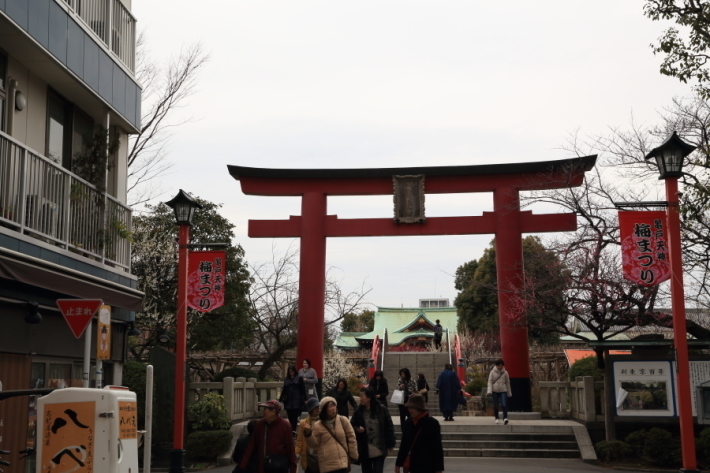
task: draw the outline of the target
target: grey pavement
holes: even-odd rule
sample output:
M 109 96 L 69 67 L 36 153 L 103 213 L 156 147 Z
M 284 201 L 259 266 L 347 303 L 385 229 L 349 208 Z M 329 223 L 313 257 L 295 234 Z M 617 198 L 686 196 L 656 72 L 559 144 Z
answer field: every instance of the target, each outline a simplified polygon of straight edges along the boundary
M 456 458 L 446 457 L 445 462 L 445 471 L 452 472 L 479 472 L 514 473 L 562 472 L 585 473 L 593 473 L 608 472 L 609 470 L 605 468 L 588 464 L 578 460 L 570 459 L 506 458 L 485 458 L 481 457 L 463 458 Z M 394 457 L 387 457 L 384 472 L 389 473 L 394 473 Z M 207 470 L 211 473 L 231 473 L 234 468 L 235 465 Z M 352 473 L 361 473 L 360 466 L 352 465 Z M 303 471 L 299 466 L 299 472 Z

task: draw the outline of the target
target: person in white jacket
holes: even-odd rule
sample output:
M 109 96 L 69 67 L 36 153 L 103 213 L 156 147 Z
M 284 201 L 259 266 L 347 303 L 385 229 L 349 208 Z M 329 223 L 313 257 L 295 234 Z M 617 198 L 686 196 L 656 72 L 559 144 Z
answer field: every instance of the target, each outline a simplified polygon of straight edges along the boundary
M 499 405 L 503 410 L 504 424 L 508 425 L 507 398 L 512 397 L 510 380 L 508 372 L 504 369 L 504 362 L 501 358 L 495 362 L 495 366 L 491 371 L 488 381 L 488 386 L 487 390 L 488 394 L 492 394 L 493 399 L 495 423 L 499 424 Z

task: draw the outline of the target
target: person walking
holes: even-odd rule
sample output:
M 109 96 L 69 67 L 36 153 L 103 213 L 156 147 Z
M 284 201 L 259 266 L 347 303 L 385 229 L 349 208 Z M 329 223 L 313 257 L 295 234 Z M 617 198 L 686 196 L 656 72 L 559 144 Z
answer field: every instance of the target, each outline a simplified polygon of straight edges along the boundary
M 287 371 L 283 386 L 282 392 L 279 398 L 279 402 L 283 403 L 288 416 L 288 419 L 291 425 L 293 434 L 295 436 L 300 416 L 306 402 L 306 397 L 304 385 L 294 366 L 290 366 Z
M 309 416 L 305 419 L 301 420 L 295 447 L 297 457 L 300 457 L 301 465 L 305 473 L 319 473 L 318 459 L 317 454 L 317 449 L 309 448 L 305 438 L 304 431 L 306 425 L 313 425 L 319 420 L 320 404 L 316 398 L 310 398 L 306 404 L 306 410 Z
M 386 409 L 388 405 L 387 396 L 389 393 L 388 386 L 386 378 L 384 378 L 383 371 L 377 370 L 374 374 L 373 378 L 369 379 L 369 387 L 373 388 L 375 393 L 375 397 Z
M 308 359 L 304 359 L 302 365 L 303 367 L 299 370 L 298 374 L 303 381 L 305 389 L 307 399 L 314 397 L 314 398 L 318 399 L 318 395 L 316 387 L 318 382 L 318 377 L 316 371 L 311 366 L 311 361 Z
M 488 381 L 487 393 L 492 395 L 493 399 L 495 422 L 497 425 L 499 422 L 499 406 L 502 407 L 503 412 L 504 424 L 508 424 L 507 398 L 512 397 L 512 393 L 509 375 L 504 366 L 504 360 L 498 359 L 495 363 L 495 367 L 491 370 Z
M 393 423 L 387 408 L 377 401 L 375 392 L 370 386 L 360 389 L 360 404 L 353 414 L 351 422 L 356 434 L 359 461 L 361 466 L 362 473 L 383 473 L 385 459 L 388 453 L 392 453 L 396 443 Z
M 417 392 L 423 395 L 426 403 L 428 403 L 428 392 L 430 389 L 423 373 L 418 373 L 417 384 Z
M 307 418 L 304 427 L 304 434 L 309 448 L 318 448 L 318 462 L 320 473 L 347 473 L 350 468 L 350 463 L 358 460 L 358 452 L 354 429 L 347 419 L 337 414 L 337 404 L 334 398 L 327 396 L 320 401 L 319 421 L 313 424 Z
M 437 350 L 441 350 L 441 345 L 443 334 L 443 328 L 440 323 L 440 320 L 436 319 L 436 324 L 434 327 L 434 342 Z
M 338 414 L 347 418 L 349 417 L 348 403 L 352 405 L 353 409 L 357 407 L 357 405 L 352 394 L 348 388 L 347 382 L 343 377 L 337 381 L 336 385 L 328 394 L 336 400 Z
M 403 399 L 403 404 L 398 405 L 401 425 L 403 426 L 406 420 L 409 416 L 409 411 L 404 405 L 409 399 L 410 395 L 417 392 L 417 386 L 416 381 L 412 379 L 409 369 L 405 367 L 399 370 L 398 389 L 404 392 Z
M 427 406 L 422 395 L 413 394 L 405 406 L 409 410 L 410 418 L 403 427 L 402 439 L 395 464 L 395 473 L 400 473 L 400 468 L 404 468 L 404 472 L 419 473 L 440 473 L 444 471 L 444 456 L 440 425 L 438 421 L 429 415 Z
M 242 470 L 247 469 L 253 456 L 256 456 L 256 473 L 297 473 L 297 460 L 295 454 L 294 442 L 289 421 L 280 416 L 281 406 L 278 400 L 274 399 L 256 405 L 263 409 L 262 413 L 263 417 L 256 425 L 251 439 L 243 455 L 239 465 Z
M 458 407 L 458 403 L 461 393 L 461 386 L 460 381 L 451 364 L 447 363 L 437 379 L 436 388 L 439 400 L 439 406 L 445 421 L 454 421 L 454 413 Z
M 236 463 L 233 473 L 256 473 L 257 469 L 256 463 L 257 457 L 253 454 L 246 470 L 242 470 L 240 467 L 240 463 L 253 434 L 258 421 L 255 419 L 251 419 L 247 425 L 247 431 L 248 435 L 242 437 L 237 440 L 232 456 L 232 460 Z

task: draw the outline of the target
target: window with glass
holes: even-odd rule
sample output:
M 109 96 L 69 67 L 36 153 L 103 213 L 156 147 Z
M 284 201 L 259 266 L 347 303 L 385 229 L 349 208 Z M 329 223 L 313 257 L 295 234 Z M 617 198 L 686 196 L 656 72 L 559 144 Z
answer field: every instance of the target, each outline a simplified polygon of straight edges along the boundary
M 48 92 L 47 115 L 46 156 L 67 169 L 72 170 L 72 158 L 85 150 L 87 140 L 91 138 L 94 132 L 95 122 L 90 116 L 57 93 L 50 89 Z
M 46 156 L 66 168 L 70 168 L 71 164 L 71 119 L 72 113 L 71 108 L 71 104 L 59 95 L 50 90 L 48 94 L 47 114 L 48 112 L 47 126 Z

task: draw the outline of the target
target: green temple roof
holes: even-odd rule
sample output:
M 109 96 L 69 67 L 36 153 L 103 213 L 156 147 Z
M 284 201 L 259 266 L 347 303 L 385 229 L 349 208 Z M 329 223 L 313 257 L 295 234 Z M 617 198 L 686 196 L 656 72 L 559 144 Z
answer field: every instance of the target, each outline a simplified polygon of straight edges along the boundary
M 374 317 L 374 330 L 368 333 L 350 332 L 341 332 L 335 342 L 336 348 L 347 349 L 370 348 L 375 336 L 383 337 L 385 329 L 387 329 L 388 339 L 388 346 L 397 346 L 412 338 L 433 338 L 435 321 L 439 319 L 445 333 L 447 327 L 451 334 L 455 334 L 458 321 L 456 307 L 436 308 L 386 308 L 378 307 Z

